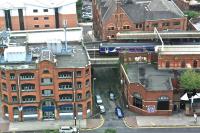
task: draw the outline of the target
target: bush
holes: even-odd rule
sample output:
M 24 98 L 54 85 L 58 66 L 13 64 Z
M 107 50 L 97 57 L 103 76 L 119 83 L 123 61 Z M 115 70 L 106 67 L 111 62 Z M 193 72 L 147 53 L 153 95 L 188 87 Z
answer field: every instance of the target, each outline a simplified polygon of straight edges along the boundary
M 116 130 L 114 129 L 106 129 L 104 133 L 116 133 Z

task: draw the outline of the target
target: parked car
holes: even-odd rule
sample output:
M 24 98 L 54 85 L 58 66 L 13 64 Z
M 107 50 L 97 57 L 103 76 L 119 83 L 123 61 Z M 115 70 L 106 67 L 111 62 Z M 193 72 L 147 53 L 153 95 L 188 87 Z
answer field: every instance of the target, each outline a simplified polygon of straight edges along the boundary
M 59 133 L 79 133 L 79 129 L 75 127 L 67 126 L 61 126 L 59 130 Z
M 99 107 L 100 113 L 103 114 L 106 112 L 105 107 L 102 105 L 98 105 Z
M 115 96 L 113 92 L 109 92 L 109 99 L 111 100 L 115 100 Z
M 101 98 L 100 95 L 96 95 L 96 103 L 98 104 L 102 104 L 103 103 Z
M 115 114 L 116 114 L 118 118 L 123 118 L 124 116 L 124 114 L 122 110 L 118 105 L 115 109 Z

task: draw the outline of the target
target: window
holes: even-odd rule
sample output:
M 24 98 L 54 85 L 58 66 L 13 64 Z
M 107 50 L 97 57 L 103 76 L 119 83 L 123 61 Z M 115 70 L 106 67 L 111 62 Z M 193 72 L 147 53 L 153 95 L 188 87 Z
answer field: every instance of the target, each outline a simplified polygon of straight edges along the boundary
M 34 17 L 34 20 L 38 20 L 38 17 Z
M 181 61 L 181 68 L 185 68 L 186 66 L 186 62 L 185 61 Z
M 90 100 L 87 104 L 87 109 L 91 109 L 91 103 Z
M 7 88 L 6 83 L 2 83 L 2 89 L 6 91 L 7 91 Z
M 81 89 L 82 87 L 82 83 L 81 82 L 77 82 L 77 89 Z
M 76 73 L 76 77 L 81 77 L 81 71 L 77 71 Z
M 72 112 L 73 110 L 73 106 L 70 104 L 66 105 L 68 106 L 64 105 L 61 105 L 60 108 L 60 113 Z
M 86 99 L 90 98 L 90 91 L 87 91 L 86 94 Z
M 162 96 L 158 98 L 157 106 L 157 110 L 169 110 L 169 98 L 166 96 Z
M 49 17 L 44 17 L 44 20 L 49 20 Z
M 59 72 L 58 75 L 59 78 L 72 78 L 72 72 L 69 72 L 65 71 L 63 72 Z
M 61 82 L 63 83 L 59 83 L 59 90 L 67 90 L 72 89 L 72 82 Z
M 168 61 L 166 61 L 165 67 L 168 68 L 170 67 L 170 62 Z
M 12 102 L 17 102 L 17 96 L 12 96 Z
M 6 75 L 4 71 L 1 71 L 1 78 L 6 79 Z
M 35 84 L 32 84 L 28 83 L 26 84 L 22 84 L 21 86 L 21 90 L 24 91 L 35 91 Z
M 46 28 L 50 27 L 50 25 L 48 24 L 46 24 L 45 27 Z
M 22 73 L 21 75 L 20 73 L 20 78 L 21 80 L 25 80 L 34 79 L 34 73 Z
M 41 80 L 41 84 L 44 85 L 52 85 L 53 83 L 53 82 L 52 78 L 42 78 Z
M 11 84 L 11 87 L 12 91 L 17 91 L 17 89 L 16 84 Z
M 173 22 L 173 25 L 180 25 L 180 22 Z
M 15 79 L 15 74 L 14 73 L 10 73 L 10 78 L 11 80 Z
M 193 68 L 197 68 L 198 67 L 198 63 L 197 60 L 194 60 L 193 63 Z
M 48 9 L 45 9 L 42 11 L 47 12 L 48 12 Z
M 164 22 L 163 21 L 162 26 L 169 26 L 169 22 Z
M 133 105 L 137 107 L 142 109 L 143 103 L 142 102 L 142 98 L 140 94 L 138 93 L 134 93 L 133 96 Z
M 63 95 L 59 95 L 60 101 L 73 101 L 73 97 L 72 94 L 61 94 Z
M 53 96 L 53 90 L 48 89 L 46 90 L 42 90 L 42 96 Z
M 39 28 L 39 25 L 34 25 L 35 28 Z
M 111 38 L 115 38 L 115 35 L 111 35 Z
M 89 69 L 86 69 L 86 73 L 85 71 L 86 75 L 89 75 Z
M 3 95 L 3 100 L 4 102 L 8 102 L 8 96 L 4 94 Z
M 124 24 L 123 29 L 130 29 L 130 26 L 126 25 L 125 26 Z
M 45 69 L 44 71 L 43 69 L 43 74 L 49 74 L 49 70 Z
M 39 11 L 36 9 L 34 9 L 33 12 L 36 13 Z
M 22 102 L 27 103 L 31 102 L 35 102 L 36 100 L 36 96 L 33 96 L 29 95 L 27 96 L 23 96 L 22 98 Z
M 88 78 L 86 81 L 86 84 L 85 84 L 87 88 L 90 84 L 90 80 Z
M 78 107 L 77 105 L 78 112 L 82 112 L 82 104 L 78 104 Z
M 158 23 L 154 23 L 153 22 L 152 27 L 158 27 Z
M 83 94 L 79 93 L 77 95 L 77 101 L 80 101 L 82 99 L 82 95 Z
M 115 29 L 114 26 L 110 26 L 109 28 L 108 26 L 108 30 L 114 30 Z
M 142 24 L 136 24 L 136 27 L 137 29 L 142 28 Z

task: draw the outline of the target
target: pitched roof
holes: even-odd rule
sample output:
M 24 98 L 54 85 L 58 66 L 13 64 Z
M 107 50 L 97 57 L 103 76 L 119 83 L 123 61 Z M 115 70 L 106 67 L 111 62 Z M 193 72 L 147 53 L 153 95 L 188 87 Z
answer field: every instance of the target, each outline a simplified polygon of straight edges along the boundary
M 126 13 L 133 21 L 133 22 L 138 23 L 144 22 L 146 20 L 155 20 L 162 19 L 175 18 L 179 18 L 183 17 L 183 14 L 181 10 L 175 5 L 173 1 L 167 0 L 125 0 L 127 1 L 122 1 L 121 7 Z M 117 9 L 117 1 L 115 0 L 101 0 L 101 2 L 99 2 L 101 9 L 101 14 L 102 20 L 103 22 L 107 20 Z

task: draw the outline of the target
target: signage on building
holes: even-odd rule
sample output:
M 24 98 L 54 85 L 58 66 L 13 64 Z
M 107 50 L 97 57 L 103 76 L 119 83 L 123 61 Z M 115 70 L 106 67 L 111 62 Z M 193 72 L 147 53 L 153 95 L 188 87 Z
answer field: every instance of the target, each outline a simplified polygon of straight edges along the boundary
M 150 113 L 154 113 L 156 111 L 155 106 L 156 105 L 147 105 L 147 112 Z
M 143 61 L 147 61 L 147 58 L 146 57 L 138 56 L 140 57 L 135 57 L 135 61 L 139 62 Z

